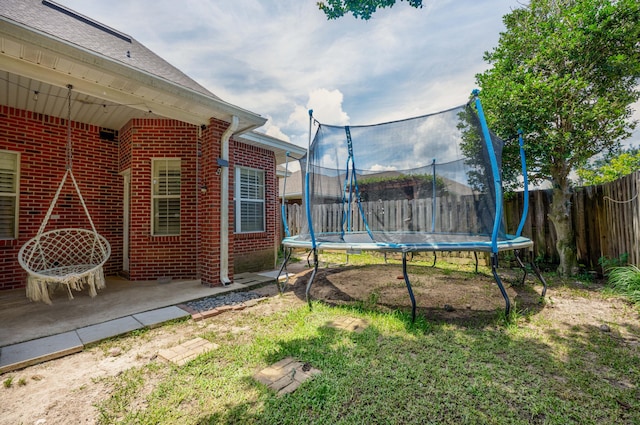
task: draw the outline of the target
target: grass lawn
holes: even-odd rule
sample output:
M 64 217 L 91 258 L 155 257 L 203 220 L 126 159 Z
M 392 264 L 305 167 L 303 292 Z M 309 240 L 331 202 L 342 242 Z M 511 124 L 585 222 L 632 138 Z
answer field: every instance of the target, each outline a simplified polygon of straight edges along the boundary
M 427 321 L 422 314 L 413 325 L 408 312 L 381 312 L 367 302 L 346 306 L 330 306 L 317 302 L 312 309 L 300 304 L 267 314 L 250 309 L 235 317 L 233 331 L 204 327 L 198 335 L 218 344 L 217 348 L 182 366 L 155 361 L 105 380 L 113 390 L 98 406 L 100 423 L 163 424 L 482 424 L 640 424 L 640 347 L 619 336 L 615 326 L 605 332 L 596 326 L 567 326 L 561 329 L 534 315 L 516 314 L 508 324 L 497 312 L 495 319 L 481 324 L 463 324 L 444 321 Z M 310 364 L 322 372 L 292 393 L 281 396 L 251 378 L 256 372 L 288 356 Z M 369 326 L 359 333 L 334 329 L 326 324 L 342 317 L 362 318 Z M 128 337 L 130 344 L 147 337 L 144 333 Z M 638 337 L 640 328 L 628 329 Z M 577 299 L 582 295 L 577 291 L 571 295 Z

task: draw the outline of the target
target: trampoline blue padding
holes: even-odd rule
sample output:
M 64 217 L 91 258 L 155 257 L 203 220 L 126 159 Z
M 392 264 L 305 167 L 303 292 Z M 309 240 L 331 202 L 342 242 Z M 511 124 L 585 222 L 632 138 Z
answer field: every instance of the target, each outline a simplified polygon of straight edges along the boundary
M 400 234 L 394 234 L 393 240 L 403 242 L 393 242 L 388 240 L 390 234 L 372 232 L 373 240 L 368 232 L 344 233 L 327 233 L 316 235 L 315 241 L 317 250 L 354 250 L 392 252 L 450 252 L 459 251 L 482 252 L 492 252 L 492 239 L 490 235 L 454 234 L 441 233 L 433 234 L 429 233 L 407 232 Z M 529 239 L 521 236 L 507 235 L 497 241 L 498 251 L 518 250 L 533 247 L 533 242 Z M 312 249 L 313 245 L 311 240 L 298 235 L 283 239 L 283 245 L 288 248 L 305 249 Z

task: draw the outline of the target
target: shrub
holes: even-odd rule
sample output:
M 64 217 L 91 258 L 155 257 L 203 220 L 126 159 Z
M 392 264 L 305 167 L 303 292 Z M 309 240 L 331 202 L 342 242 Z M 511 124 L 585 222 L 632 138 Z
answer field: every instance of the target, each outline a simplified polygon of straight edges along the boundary
M 609 270 L 608 277 L 608 285 L 617 292 L 618 292 L 630 298 L 635 304 L 640 304 L 640 269 L 634 265 L 630 265 L 626 266 L 614 267 Z

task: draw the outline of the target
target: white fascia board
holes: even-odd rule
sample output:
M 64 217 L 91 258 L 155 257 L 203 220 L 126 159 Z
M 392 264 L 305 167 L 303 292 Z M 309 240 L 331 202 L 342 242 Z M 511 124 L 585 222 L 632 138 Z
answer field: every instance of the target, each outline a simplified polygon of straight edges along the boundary
M 295 192 L 289 193 L 290 192 L 286 193 L 285 198 L 286 200 L 297 199 L 302 199 L 302 192 Z M 279 194 L 278 196 L 281 200 L 282 198 L 282 194 Z
M 254 131 L 250 132 L 245 132 L 239 136 L 240 141 L 245 140 L 253 144 L 259 145 L 267 149 L 274 151 L 290 152 L 296 159 L 307 152 L 306 148 L 287 142 L 265 134 Z

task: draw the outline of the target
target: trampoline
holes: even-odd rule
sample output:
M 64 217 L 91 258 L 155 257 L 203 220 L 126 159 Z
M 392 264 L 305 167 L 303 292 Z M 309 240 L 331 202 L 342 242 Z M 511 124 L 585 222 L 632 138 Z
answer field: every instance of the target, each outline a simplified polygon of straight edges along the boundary
M 485 252 L 490 255 L 492 274 L 505 301 L 505 314 L 510 313 L 510 300 L 498 272 L 499 252 L 512 251 L 520 267 L 524 270 L 523 284 L 528 272 L 518 252 L 533 248 L 533 241 L 521 235 L 528 209 L 528 184 L 522 131 L 518 131 L 519 148 L 524 184 L 524 206 L 518 228 L 514 234 L 507 234 L 503 212 L 502 155 L 505 142 L 488 129 L 477 90 L 471 99 L 467 104 L 438 113 L 380 124 L 363 126 L 335 126 L 322 124 L 313 117 L 313 111 L 309 111 L 309 143 L 306 155 L 299 160 L 303 179 L 303 222 L 299 234 L 291 235 L 288 228 L 283 194 L 282 213 L 286 236 L 283 240 L 285 258 L 280 269 L 280 275 L 284 271 L 294 249 L 307 249 L 313 256 L 313 269 L 306 286 L 306 297 L 311 307 L 310 291 L 318 268 L 318 253 L 324 250 L 397 252 L 402 254 L 403 277 L 412 303 L 412 321 L 416 314 L 416 303 L 407 270 L 407 255 L 419 252 L 450 252 L 454 251 Z M 542 296 L 546 295 L 546 283 L 535 264 L 531 262 L 532 270 L 543 285 Z

